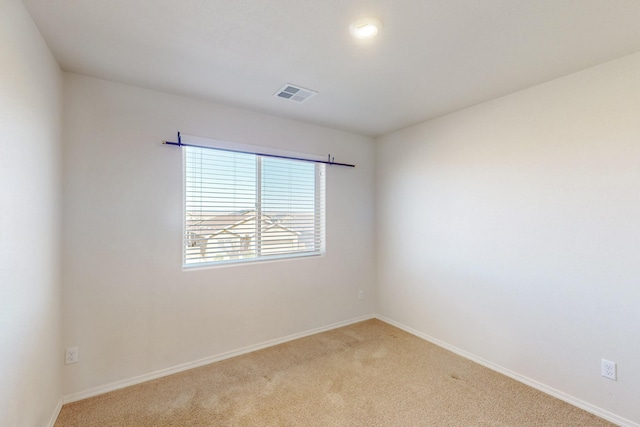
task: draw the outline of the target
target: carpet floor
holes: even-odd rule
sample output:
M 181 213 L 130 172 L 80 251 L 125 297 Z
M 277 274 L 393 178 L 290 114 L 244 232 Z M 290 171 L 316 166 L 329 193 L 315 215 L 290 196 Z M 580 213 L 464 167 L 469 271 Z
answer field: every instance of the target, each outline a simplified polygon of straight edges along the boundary
M 378 320 L 369 320 L 222 361 L 69 404 L 64 404 L 55 427 L 130 426 L 443 426 L 613 426 L 609 422 L 459 356 Z

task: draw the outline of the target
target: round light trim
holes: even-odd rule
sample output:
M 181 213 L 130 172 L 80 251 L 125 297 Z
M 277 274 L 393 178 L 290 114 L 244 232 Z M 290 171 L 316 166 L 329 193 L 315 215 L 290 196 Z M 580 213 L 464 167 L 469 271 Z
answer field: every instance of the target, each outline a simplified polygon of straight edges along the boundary
M 370 39 L 374 37 L 379 33 L 382 28 L 382 23 L 377 19 L 368 17 L 366 18 L 362 18 L 352 22 L 349 28 L 350 32 L 355 38 L 362 39 Z

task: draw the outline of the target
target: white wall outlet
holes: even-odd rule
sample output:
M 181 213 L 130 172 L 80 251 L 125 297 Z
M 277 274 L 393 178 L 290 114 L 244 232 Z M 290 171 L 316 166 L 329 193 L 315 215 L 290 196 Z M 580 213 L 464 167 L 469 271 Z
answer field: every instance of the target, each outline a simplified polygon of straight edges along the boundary
M 71 347 L 66 349 L 65 354 L 65 364 L 77 363 L 79 359 L 79 348 L 77 347 Z
M 617 368 L 616 363 L 608 360 L 602 359 L 601 362 L 601 374 L 602 376 L 613 380 L 617 380 Z
M 363 300 L 365 298 L 364 294 L 364 290 L 359 290 L 358 294 L 358 298 L 359 300 Z

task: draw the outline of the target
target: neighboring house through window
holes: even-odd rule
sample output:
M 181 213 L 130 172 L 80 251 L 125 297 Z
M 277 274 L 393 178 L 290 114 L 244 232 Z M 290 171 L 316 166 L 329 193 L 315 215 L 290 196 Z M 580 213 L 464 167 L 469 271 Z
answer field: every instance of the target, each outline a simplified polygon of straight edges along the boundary
M 185 212 L 184 267 L 193 266 L 323 254 L 324 248 L 324 165 L 319 163 L 270 157 L 215 149 L 185 147 Z

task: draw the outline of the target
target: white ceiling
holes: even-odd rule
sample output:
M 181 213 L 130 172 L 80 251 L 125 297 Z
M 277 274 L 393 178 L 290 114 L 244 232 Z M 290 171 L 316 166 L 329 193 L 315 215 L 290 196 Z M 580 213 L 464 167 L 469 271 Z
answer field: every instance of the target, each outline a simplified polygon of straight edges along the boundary
M 364 134 L 376 136 L 635 52 L 640 51 L 640 0 L 212 0 L 23 0 L 64 70 L 144 87 L 214 101 Z M 370 15 L 382 20 L 384 27 L 376 41 L 365 43 L 351 38 L 348 29 L 351 20 Z M 286 83 L 291 83 L 320 92 L 302 105 L 271 96 Z

